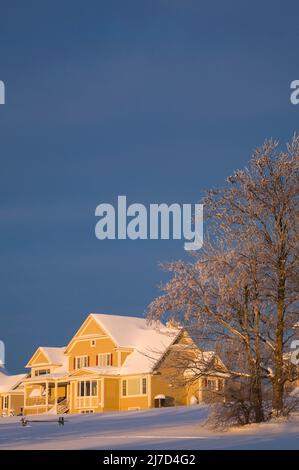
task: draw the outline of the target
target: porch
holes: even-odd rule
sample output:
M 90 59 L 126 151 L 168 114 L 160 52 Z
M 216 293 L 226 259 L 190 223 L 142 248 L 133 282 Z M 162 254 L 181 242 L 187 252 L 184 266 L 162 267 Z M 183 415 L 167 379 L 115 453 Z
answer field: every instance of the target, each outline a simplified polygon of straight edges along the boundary
M 24 414 L 37 414 L 51 412 L 58 414 L 67 413 L 69 410 L 68 396 L 69 396 L 69 382 L 63 382 L 53 381 L 49 379 L 41 382 L 28 383 L 24 384 Z

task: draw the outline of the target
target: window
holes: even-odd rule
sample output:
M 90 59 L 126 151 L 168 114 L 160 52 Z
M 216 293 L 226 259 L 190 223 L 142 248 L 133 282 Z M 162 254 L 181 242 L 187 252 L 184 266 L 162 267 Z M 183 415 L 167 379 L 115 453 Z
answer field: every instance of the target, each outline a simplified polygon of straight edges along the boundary
M 35 370 L 35 376 L 39 376 L 43 375 L 50 374 L 50 369 L 37 369 L 39 370 Z
M 122 394 L 123 396 L 127 396 L 127 382 L 128 381 L 124 380 L 122 382 Z
M 147 382 L 146 378 L 142 378 L 142 394 L 146 394 L 147 392 Z
M 80 412 L 81 414 L 85 414 L 94 413 L 94 410 L 81 410 Z
M 222 379 L 218 379 L 218 389 L 219 391 L 223 391 L 223 380 Z
M 96 381 L 92 381 L 91 384 L 91 395 L 93 396 L 97 396 L 97 383 Z
M 112 366 L 112 354 L 110 353 L 106 353 L 104 354 L 99 354 L 98 357 L 98 364 L 101 368 L 102 367 Z
M 3 408 L 8 409 L 8 404 L 9 398 L 7 394 L 4 398 L 4 404 Z
M 80 381 L 79 383 L 78 381 L 77 392 L 77 396 L 80 397 L 86 397 L 97 396 L 97 381 Z
M 78 356 L 76 357 L 75 358 L 75 369 L 79 369 L 84 367 L 88 367 L 89 363 L 89 357 L 87 356 Z
M 91 339 L 90 344 L 91 347 L 95 347 L 96 345 L 96 340 L 92 340 Z
M 127 396 L 146 395 L 147 393 L 147 380 L 144 376 L 144 378 L 136 377 L 138 378 L 131 378 L 122 380 L 122 395 L 123 397 Z
M 208 380 L 207 382 L 207 386 L 208 390 L 213 391 L 217 390 L 216 389 L 216 381 L 214 380 Z

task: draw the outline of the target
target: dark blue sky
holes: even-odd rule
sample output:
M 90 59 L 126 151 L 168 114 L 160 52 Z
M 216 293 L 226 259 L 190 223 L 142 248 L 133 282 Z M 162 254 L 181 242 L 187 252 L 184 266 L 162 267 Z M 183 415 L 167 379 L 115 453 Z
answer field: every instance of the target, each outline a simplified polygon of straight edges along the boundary
M 1 320 L 0 339 L 5 340 L 7 367 L 11 372 L 20 370 L 38 345 L 60 346 L 65 344 L 89 312 L 100 312 L 142 315 L 147 305 L 158 292 L 157 285 L 166 276 L 157 269 L 158 262 L 184 257 L 183 241 L 99 241 L 94 237 L 95 207 L 102 202 L 115 202 L 118 195 L 125 194 L 130 202 L 150 203 L 159 202 L 197 202 L 204 189 L 220 185 L 233 169 L 246 165 L 252 150 L 267 137 L 276 137 L 285 143 L 298 128 L 299 108 L 290 104 L 290 82 L 299 78 L 299 1 L 195 1 L 189 0 L 29 1 L 0 0 L 0 79 L 6 83 L 6 104 L 0 107 L 0 257 L 0 312 Z

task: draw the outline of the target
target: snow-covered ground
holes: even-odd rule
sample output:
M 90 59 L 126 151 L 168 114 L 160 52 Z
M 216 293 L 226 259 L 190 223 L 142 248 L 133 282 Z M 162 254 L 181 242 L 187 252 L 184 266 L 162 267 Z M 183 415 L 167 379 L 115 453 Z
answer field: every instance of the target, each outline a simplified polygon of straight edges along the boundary
M 0 418 L 0 449 L 147 449 L 299 449 L 299 415 L 295 416 L 291 420 L 257 425 L 253 425 L 223 433 L 219 432 L 214 432 L 202 426 L 207 416 L 208 408 L 204 406 L 192 406 L 124 412 L 66 416 L 66 422 L 63 427 L 59 427 L 56 416 L 43 416 L 28 418 L 42 420 L 46 422 L 33 422 L 27 427 L 20 426 L 20 417 Z

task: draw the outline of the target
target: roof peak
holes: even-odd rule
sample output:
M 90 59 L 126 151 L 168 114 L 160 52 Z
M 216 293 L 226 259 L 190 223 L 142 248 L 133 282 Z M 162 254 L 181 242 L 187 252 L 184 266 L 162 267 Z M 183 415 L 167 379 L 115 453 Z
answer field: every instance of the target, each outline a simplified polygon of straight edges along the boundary
M 139 316 L 133 315 L 119 314 L 103 313 L 99 313 L 93 312 L 88 315 L 97 316 L 102 316 L 113 317 L 130 318 L 138 320 L 148 321 L 147 318 Z

